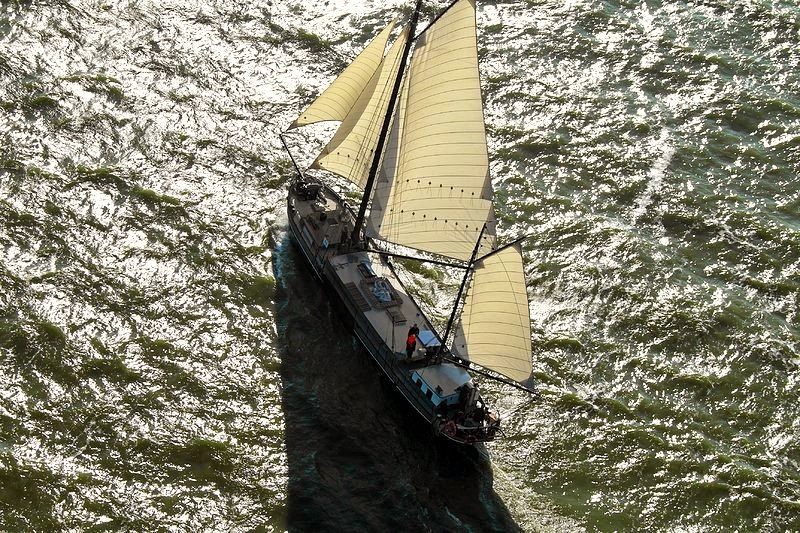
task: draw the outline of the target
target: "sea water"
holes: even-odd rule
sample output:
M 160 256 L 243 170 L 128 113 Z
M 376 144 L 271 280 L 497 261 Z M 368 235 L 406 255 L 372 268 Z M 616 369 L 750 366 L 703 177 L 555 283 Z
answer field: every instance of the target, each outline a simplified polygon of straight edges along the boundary
M 538 401 L 485 379 L 479 383 L 504 422 L 505 438 L 473 451 L 442 445 L 379 375 L 288 239 L 284 203 L 293 168 L 276 137 L 392 17 L 408 17 L 412 2 L 155 1 L 4 1 L 0 13 L 0 530 L 352 531 L 800 530 L 800 184 L 800 7 L 789 0 L 619 1 L 590 0 L 478 2 L 479 51 L 492 176 L 501 241 L 523 237 L 533 333 L 533 372 L 543 397 Z M 445 319 L 457 284 L 439 269 L 407 263 L 405 277 L 437 319 Z M 299 162 L 308 165 L 320 143 L 313 130 L 290 137 Z M 425 3 L 427 20 L 445 5 Z

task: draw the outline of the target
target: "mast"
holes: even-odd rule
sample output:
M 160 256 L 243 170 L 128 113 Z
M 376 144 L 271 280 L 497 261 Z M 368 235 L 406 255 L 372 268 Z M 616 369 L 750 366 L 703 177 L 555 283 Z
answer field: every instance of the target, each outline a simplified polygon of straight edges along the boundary
M 480 247 L 483 235 L 486 229 L 486 224 L 484 224 L 482 228 L 466 270 L 456 298 L 455 303 L 444 334 L 439 351 L 440 351 L 446 346 L 446 342 L 453 325 L 460 300 L 468 278 L 470 270 Z
M 305 178 L 301 170 L 295 160 L 283 136 L 283 133 L 279 133 L 279 137 L 286 151 L 289 156 L 294 167 L 297 172 L 299 177 L 304 180 Z
M 403 80 L 403 76 L 398 74 L 396 78 L 375 150 L 368 176 L 363 197 L 359 209 L 351 237 L 351 243 L 357 243 L 364 222 L 367 206 L 370 200 L 372 190 L 379 167 L 384 146 L 394 111 L 394 105 L 397 99 Z M 404 69 L 409 55 L 418 18 L 422 0 L 417 0 L 414 12 L 410 21 L 409 36 L 402 53 L 400 64 L 400 70 Z

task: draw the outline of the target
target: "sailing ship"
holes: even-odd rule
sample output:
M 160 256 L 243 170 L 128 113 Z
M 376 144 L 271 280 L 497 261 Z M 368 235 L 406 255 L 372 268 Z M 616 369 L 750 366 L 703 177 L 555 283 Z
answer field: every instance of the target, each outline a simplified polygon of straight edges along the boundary
M 417 0 L 414 12 L 386 50 L 396 24 L 392 21 L 292 123 L 289 130 L 323 121 L 340 121 L 341 125 L 310 167 L 321 176 L 338 175 L 363 191 L 357 213 L 333 187 L 332 180 L 302 173 L 282 133 L 281 139 L 298 173 L 289 188 L 287 209 L 290 234 L 320 281 L 331 286 L 352 319 L 353 331 L 386 376 L 407 401 L 432 426 L 436 434 L 463 444 L 490 441 L 502 433 L 500 420 L 482 396 L 472 375 L 480 374 L 534 394 L 531 384 L 531 351 L 530 320 L 520 241 L 503 246 L 496 245 L 488 156 L 478 68 L 475 0 L 456 0 L 415 36 L 421 0 Z M 416 258 L 465 272 L 445 331 L 441 335 L 402 283 L 391 258 Z M 397 251 L 413 250 L 414 256 Z

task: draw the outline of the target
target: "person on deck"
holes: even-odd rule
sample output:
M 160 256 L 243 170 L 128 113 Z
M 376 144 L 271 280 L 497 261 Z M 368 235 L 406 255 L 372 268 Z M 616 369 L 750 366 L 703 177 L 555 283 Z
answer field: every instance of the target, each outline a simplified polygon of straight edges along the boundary
M 412 327 L 409 330 L 408 334 L 409 336 L 414 335 L 415 337 L 418 336 L 420 331 L 418 327 L 417 323 L 414 323 Z
M 411 360 L 415 350 L 416 346 L 416 342 L 417 342 L 415 334 L 409 334 L 406 344 L 406 348 L 407 360 Z

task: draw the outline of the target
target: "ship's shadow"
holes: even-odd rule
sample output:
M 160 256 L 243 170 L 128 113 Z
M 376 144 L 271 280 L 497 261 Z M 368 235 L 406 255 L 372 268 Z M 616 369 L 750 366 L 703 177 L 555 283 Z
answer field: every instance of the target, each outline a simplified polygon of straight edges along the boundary
M 275 247 L 274 266 L 277 281 L 276 310 L 281 358 L 282 401 L 288 469 L 287 525 L 288 531 L 456 531 L 516 531 L 520 529 L 493 488 L 492 468 L 485 454 L 476 449 L 456 446 L 434 437 L 429 427 L 390 386 L 364 348 L 354 339 L 342 304 L 334 301 L 332 291 L 324 289 L 288 236 L 283 236 Z

